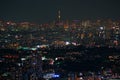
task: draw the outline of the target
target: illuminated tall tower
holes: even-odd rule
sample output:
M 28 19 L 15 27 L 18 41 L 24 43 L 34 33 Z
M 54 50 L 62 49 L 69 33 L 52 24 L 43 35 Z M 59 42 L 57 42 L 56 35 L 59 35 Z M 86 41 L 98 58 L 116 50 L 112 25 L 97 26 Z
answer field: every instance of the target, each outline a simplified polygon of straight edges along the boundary
M 58 19 L 60 23 L 61 14 L 61 11 L 59 9 L 58 14 Z
M 62 11 L 58 10 L 57 17 L 55 24 L 58 28 L 59 27 L 64 24 L 63 23 L 61 20 L 61 12 Z

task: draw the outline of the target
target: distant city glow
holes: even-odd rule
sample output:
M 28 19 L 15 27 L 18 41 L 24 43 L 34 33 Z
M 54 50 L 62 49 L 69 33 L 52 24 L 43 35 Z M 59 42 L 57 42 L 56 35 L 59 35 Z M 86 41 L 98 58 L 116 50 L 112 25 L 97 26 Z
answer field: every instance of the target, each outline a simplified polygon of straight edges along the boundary
M 105 29 L 103 28 L 105 27 L 100 27 L 101 30 Z
M 71 42 L 66 42 L 66 45 L 69 45 L 70 43 Z
M 21 58 L 22 61 L 26 60 L 26 58 Z
M 48 73 L 44 75 L 43 78 L 48 79 L 55 78 L 59 78 L 61 76 L 58 74 L 52 73 Z
M 45 60 L 48 59 L 44 56 L 43 55 L 42 60 Z
M 76 46 L 77 44 L 78 43 L 72 42 L 72 44 Z

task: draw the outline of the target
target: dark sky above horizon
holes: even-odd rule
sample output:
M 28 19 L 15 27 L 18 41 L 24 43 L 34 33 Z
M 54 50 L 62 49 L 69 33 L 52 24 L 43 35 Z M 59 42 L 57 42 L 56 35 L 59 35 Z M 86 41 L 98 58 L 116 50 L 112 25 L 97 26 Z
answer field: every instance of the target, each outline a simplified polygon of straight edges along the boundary
M 104 18 L 120 18 L 120 0 L 0 0 L 0 19 L 7 20 L 20 21 L 27 21 L 40 23 L 44 23 L 46 22 L 55 20 L 57 15 L 58 10 L 61 10 L 61 19 L 65 20 L 69 19 L 71 20 L 75 19 L 92 18 L 99 18 L 97 17 Z

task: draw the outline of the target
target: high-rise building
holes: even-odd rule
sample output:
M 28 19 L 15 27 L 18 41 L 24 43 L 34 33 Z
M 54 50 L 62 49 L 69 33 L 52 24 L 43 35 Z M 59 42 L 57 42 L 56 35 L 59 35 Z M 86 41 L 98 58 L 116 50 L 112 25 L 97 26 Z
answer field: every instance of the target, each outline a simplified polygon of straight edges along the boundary
M 56 26 L 62 26 L 63 24 L 63 22 L 61 20 L 61 11 L 59 10 L 57 14 L 57 19 L 55 23 Z
M 58 14 L 58 19 L 60 23 L 61 14 L 61 11 L 59 9 Z

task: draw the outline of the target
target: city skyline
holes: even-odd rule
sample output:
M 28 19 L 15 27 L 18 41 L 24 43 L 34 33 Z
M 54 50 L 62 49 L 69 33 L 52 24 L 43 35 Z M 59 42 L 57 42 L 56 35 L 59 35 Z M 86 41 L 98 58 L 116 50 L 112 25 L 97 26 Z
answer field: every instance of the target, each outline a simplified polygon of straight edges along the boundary
M 111 0 L 91 0 L 93 1 L 85 0 L 74 0 L 76 1 L 68 0 L 50 0 L 52 1 L 46 0 L 34 0 L 36 1 L 30 0 L 20 0 L 22 1 L 15 0 L 9 1 L 5 0 L 1 0 L 0 3 L 0 9 L 1 11 L 0 15 L 0 19 L 7 20 L 11 20 L 20 22 L 21 21 L 27 21 L 41 23 L 45 23 L 47 22 L 56 20 L 58 13 L 57 13 L 60 9 L 61 13 L 61 19 L 64 20 L 84 19 L 88 18 L 92 19 L 101 18 L 114 18 L 112 19 L 119 18 L 120 16 L 119 17 L 120 12 L 119 10 L 120 4 L 119 6 L 120 1 L 116 0 L 117 1 Z
M 17 0 L 0 0 L 0 80 L 115 80 L 120 80 L 120 13 L 119 9 L 120 5 L 120 1 L 116 0 L 73 0 Z

